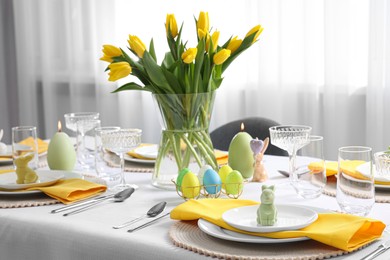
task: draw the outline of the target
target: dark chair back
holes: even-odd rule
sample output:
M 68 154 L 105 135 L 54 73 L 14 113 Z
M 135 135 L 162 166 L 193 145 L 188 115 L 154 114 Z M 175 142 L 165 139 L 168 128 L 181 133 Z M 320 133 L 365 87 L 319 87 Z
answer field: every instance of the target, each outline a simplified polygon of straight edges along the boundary
M 251 135 L 253 138 L 257 138 L 263 140 L 270 135 L 269 128 L 280 124 L 270 119 L 259 117 L 251 117 L 230 122 L 217 128 L 210 133 L 211 139 L 213 143 L 214 148 L 226 151 L 228 151 L 229 145 L 233 137 L 240 131 L 241 123 L 244 123 L 244 131 Z M 270 143 L 267 150 L 266 150 L 265 154 L 275 155 L 288 156 L 287 152 L 275 146 Z

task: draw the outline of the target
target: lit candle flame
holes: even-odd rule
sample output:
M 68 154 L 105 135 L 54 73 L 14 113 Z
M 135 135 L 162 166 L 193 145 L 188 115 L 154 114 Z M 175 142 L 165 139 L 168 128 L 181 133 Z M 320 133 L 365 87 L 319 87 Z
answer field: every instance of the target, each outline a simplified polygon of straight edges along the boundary
M 241 125 L 241 129 L 240 127 L 242 133 L 244 130 L 244 123 L 242 121 Z
M 61 132 L 62 130 L 62 125 L 60 119 L 58 122 L 58 132 Z

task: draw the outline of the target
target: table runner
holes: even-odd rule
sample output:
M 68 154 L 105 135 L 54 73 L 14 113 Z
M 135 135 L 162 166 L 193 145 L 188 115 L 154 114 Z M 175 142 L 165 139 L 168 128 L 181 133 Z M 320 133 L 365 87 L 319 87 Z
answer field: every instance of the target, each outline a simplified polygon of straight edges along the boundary
M 288 260 L 293 259 L 297 260 L 318 259 L 324 259 L 341 255 L 348 254 L 348 252 L 311 240 L 296 242 L 277 244 L 253 244 L 236 242 L 219 239 L 208 235 L 199 229 L 196 221 L 178 221 L 170 227 L 169 234 L 171 241 L 177 246 L 192 251 L 196 253 L 221 259 L 236 259 L 267 260 Z

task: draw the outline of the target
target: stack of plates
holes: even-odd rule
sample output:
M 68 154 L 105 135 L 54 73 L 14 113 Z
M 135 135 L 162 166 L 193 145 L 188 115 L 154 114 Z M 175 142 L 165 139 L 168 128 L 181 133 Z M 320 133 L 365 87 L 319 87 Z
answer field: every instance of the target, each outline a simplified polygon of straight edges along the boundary
M 156 160 L 158 152 L 158 145 L 156 144 L 144 144 L 139 147 L 126 154 L 125 153 L 124 159 L 128 161 L 140 163 L 145 163 L 154 164 Z
M 214 224 L 199 218 L 198 225 L 201 230 L 211 236 L 226 240 L 250 243 L 281 243 L 301 241 L 310 239 L 307 237 L 300 237 L 280 239 L 269 238 L 250 234 L 250 232 L 265 233 L 301 229 L 313 223 L 318 217 L 317 212 L 309 208 L 303 206 L 287 205 L 276 205 L 278 212 L 277 224 L 276 222 L 274 226 L 264 226 L 257 224 L 257 209 L 260 207 L 256 205 L 254 206 L 250 206 L 235 208 L 227 211 L 222 215 L 222 219 L 231 226 L 237 229 L 247 232 L 247 235 L 222 228 Z

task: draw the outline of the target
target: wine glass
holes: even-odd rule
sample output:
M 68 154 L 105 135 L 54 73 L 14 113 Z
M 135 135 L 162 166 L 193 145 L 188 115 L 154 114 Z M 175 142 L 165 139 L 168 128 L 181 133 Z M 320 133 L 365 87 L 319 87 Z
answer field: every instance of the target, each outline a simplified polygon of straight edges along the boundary
M 97 112 L 77 112 L 75 113 L 68 113 L 64 115 L 65 120 L 65 124 L 67 128 L 76 134 L 76 149 L 78 156 L 78 163 L 79 161 L 79 149 L 83 149 L 80 147 L 84 147 L 84 143 L 83 136 L 79 137 L 78 133 L 77 122 L 83 120 L 95 120 L 99 119 L 99 113 Z
M 323 149 L 323 137 L 319 136 L 311 135 L 309 138 L 309 143 L 297 152 L 296 163 L 298 165 L 296 170 L 297 174 L 298 180 L 297 182 L 293 182 L 292 184 L 298 194 L 304 198 L 311 199 L 316 198 L 320 196 L 326 184 L 326 170 Z
M 271 144 L 280 148 L 287 151 L 289 155 L 289 162 L 290 182 L 293 183 L 298 181 L 298 178 L 296 170 L 295 163 L 296 155 L 297 151 L 309 143 L 309 138 L 312 128 L 308 126 L 292 125 L 284 125 L 280 126 L 274 126 L 269 128 L 270 134 Z
M 124 153 L 128 152 L 135 148 L 141 144 L 141 140 L 142 130 L 138 129 L 118 129 L 120 130 L 107 131 L 101 132 L 101 138 L 102 144 L 104 148 L 111 151 L 115 153 L 120 157 L 121 173 L 120 180 L 120 184 L 114 186 L 113 190 L 118 191 L 123 190 L 127 188 L 132 187 L 137 190 L 138 186 L 134 184 L 127 184 L 124 177 Z

